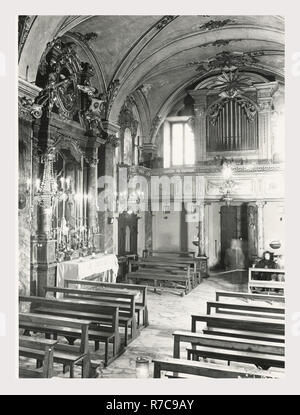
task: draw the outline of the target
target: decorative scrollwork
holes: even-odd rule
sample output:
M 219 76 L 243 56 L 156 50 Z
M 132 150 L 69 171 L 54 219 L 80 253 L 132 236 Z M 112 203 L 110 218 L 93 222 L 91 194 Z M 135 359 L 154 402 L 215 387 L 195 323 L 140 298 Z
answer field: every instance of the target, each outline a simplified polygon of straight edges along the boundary
M 108 135 L 108 136 L 106 140 L 107 143 L 112 145 L 114 147 L 118 147 L 120 144 L 120 139 L 113 134 L 112 134 Z
M 237 97 L 239 98 L 235 98 L 235 100 L 241 107 L 244 111 L 246 115 L 249 122 L 253 122 L 257 113 L 257 107 L 249 100 L 246 97 L 242 96 Z M 226 103 L 227 103 L 231 100 L 228 99 L 224 99 L 222 100 L 217 102 L 211 106 L 208 113 L 208 117 L 209 121 L 212 125 L 216 125 L 216 123 L 221 112 Z
M 260 63 L 258 57 L 259 57 L 264 55 L 264 51 L 258 51 L 261 53 L 245 52 L 234 52 L 224 51 L 217 54 L 214 58 L 202 61 L 198 61 L 196 60 L 188 63 L 187 66 L 197 66 L 196 71 L 203 73 L 218 70 L 232 70 L 243 67 L 255 66 Z
M 87 126 L 88 134 L 94 136 L 102 136 L 104 131 L 103 127 L 102 120 L 105 116 L 105 101 L 95 98 L 91 97 L 90 100 L 90 105 L 86 112 L 85 111 L 84 116 Z
M 82 90 L 77 86 L 92 88 L 90 84 L 90 79 L 95 73 L 94 69 L 90 63 L 80 61 L 76 53 L 74 43 L 63 41 L 60 37 L 48 43 L 47 47 L 41 59 L 38 71 L 37 82 L 38 86 L 43 88 L 41 92 L 34 103 L 47 107 L 49 115 L 51 111 L 57 112 L 62 118 L 74 120 L 78 120 L 82 105 L 79 95 Z M 84 101 L 83 105 L 87 105 Z
M 168 24 L 173 21 L 176 17 L 177 16 L 170 15 L 166 15 L 168 16 L 164 16 L 158 23 L 157 22 L 156 29 L 160 30 L 162 29 Z
M 138 127 L 138 121 L 134 118 L 133 111 L 133 106 L 135 106 L 135 101 L 133 97 L 132 96 L 128 96 L 125 100 L 125 101 L 121 109 L 118 120 L 118 124 L 123 132 L 126 128 L 129 128 L 131 132 L 133 138 L 136 136 Z
M 222 20 L 211 20 L 200 26 L 199 29 L 202 29 L 207 31 L 217 29 L 219 29 L 227 25 L 236 23 L 235 22 L 235 21 L 231 19 L 226 19 Z
M 91 41 L 96 39 L 98 37 L 97 33 L 91 32 L 84 34 L 83 34 L 79 32 L 72 32 L 72 35 L 74 35 L 81 41 L 85 43 L 87 43 Z
M 111 109 L 119 90 L 120 85 L 120 81 L 117 79 L 115 80 L 113 80 L 109 85 L 105 94 L 102 94 L 101 98 L 105 100 L 106 102 L 106 117 L 108 120 Z

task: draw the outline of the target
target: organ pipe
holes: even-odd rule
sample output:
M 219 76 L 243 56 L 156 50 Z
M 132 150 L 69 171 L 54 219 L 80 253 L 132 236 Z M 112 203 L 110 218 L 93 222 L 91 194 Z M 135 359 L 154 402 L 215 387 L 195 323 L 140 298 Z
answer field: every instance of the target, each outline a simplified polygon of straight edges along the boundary
M 208 151 L 233 151 L 257 149 L 258 141 L 258 129 L 257 124 L 258 120 L 256 115 L 253 121 L 249 121 L 244 108 L 242 108 L 240 103 L 234 100 L 230 100 L 225 103 L 219 111 L 216 121 L 213 125 L 208 119 Z

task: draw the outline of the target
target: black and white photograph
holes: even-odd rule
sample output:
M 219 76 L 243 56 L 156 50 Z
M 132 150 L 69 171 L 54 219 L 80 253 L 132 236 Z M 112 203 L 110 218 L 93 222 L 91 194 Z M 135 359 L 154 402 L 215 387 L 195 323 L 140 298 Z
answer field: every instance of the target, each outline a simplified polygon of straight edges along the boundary
M 163 379 L 173 383 L 178 379 L 232 378 L 283 379 L 285 372 L 285 17 L 276 14 L 186 15 L 18 15 L 18 229 L 18 378 L 63 378 L 67 382 L 74 378 L 119 379 Z

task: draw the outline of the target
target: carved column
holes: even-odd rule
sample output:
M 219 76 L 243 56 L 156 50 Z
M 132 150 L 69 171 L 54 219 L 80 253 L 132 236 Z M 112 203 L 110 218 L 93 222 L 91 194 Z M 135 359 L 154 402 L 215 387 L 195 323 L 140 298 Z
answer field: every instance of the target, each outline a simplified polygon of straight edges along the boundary
M 199 239 L 198 256 L 204 256 L 205 254 L 205 223 L 204 221 L 205 217 L 204 212 L 205 214 L 205 208 L 204 201 L 200 201 L 199 204 L 199 227 L 198 231 Z
M 257 102 L 259 107 L 258 118 L 258 124 L 259 132 L 258 130 L 259 144 L 259 158 L 261 159 L 270 160 L 272 157 L 272 137 L 271 124 L 272 106 L 273 100 L 272 96 L 278 86 L 277 82 L 269 82 L 271 83 L 255 84 L 255 88 L 257 89 Z
M 98 153 L 98 148 L 94 149 L 93 148 L 92 157 L 87 158 L 88 166 L 87 172 L 88 178 L 88 226 L 91 231 L 96 229 L 96 222 L 97 212 L 96 208 L 97 202 L 97 175 Z
M 207 98 L 207 90 L 205 89 L 200 90 L 190 91 L 189 93 L 195 101 L 194 105 L 195 117 L 194 129 L 195 139 L 195 159 L 196 163 L 198 162 L 202 162 L 206 160 L 206 120 Z
M 258 201 L 256 202 L 257 210 L 257 244 L 258 256 L 261 257 L 264 251 L 264 207 L 266 203 L 265 201 Z

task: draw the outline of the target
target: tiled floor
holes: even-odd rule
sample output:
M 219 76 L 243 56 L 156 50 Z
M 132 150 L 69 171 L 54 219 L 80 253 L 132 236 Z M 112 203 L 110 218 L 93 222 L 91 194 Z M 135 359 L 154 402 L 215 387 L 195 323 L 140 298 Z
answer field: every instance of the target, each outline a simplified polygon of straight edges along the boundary
M 206 301 L 215 299 L 215 291 L 219 289 L 224 290 L 240 290 L 245 287 L 234 285 L 223 278 L 212 276 L 205 280 L 187 295 L 183 297 L 167 292 L 162 293 L 161 295 L 150 292 L 148 294 L 149 326 L 141 330 L 139 336 L 133 341 L 129 345 L 123 354 L 110 364 L 108 367 L 101 370 L 100 377 L 107 378 L 136 378 L 135 362 L 137 357 L 146 357 L 150 360 L 159 357 L 172 357 L 173 347 L 173 338 L 172 333 L 176 330 L 189 330 L 191 323 L 190 314 L 196 313 L 206 312 Z M 61 372 L 61 365 L 55 365 L 55 376 L 64 377 L 69 377 L 68 373 L 63 375 Z M 75 376 L 80 378 L 80 368 L 75 369 Z M 98 351 L 93 357 L 96 359 L 102 358 Z M 185 349 L 186 345 L 183 345 L 182 353 L 182 357 L 186 356 Z M 152 374 L 152 364 L 150 370 Z

